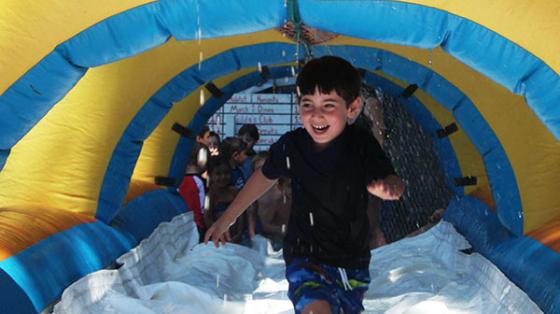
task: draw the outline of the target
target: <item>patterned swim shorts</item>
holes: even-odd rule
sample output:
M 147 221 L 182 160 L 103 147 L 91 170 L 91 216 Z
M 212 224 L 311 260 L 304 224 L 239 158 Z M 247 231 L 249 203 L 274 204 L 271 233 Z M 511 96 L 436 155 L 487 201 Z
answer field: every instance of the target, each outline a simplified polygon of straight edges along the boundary
M 286 277 L 289 283 L 289 288 L 288 295 L 294 306 L 296 313 L 300 313 L 309 303 L 320 300 L 327 301 L 330 305 L 332 314 L 342 313 L 347 314 L 360 313 L 364 309 L 362 303 L 363 297 L 369 286 L 370 278 L 369 269 L 346 269 L 323 264 L 316 264 L 307 259 L 294 258 L 286 268 Z

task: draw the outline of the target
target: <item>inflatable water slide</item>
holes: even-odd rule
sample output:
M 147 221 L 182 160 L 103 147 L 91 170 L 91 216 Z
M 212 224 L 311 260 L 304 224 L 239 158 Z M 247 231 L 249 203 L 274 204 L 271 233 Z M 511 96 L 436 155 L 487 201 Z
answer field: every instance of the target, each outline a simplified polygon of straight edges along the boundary
M 357 0 L 205 0 L 51 1 L 5 0 L 0 4 L 0 313 L 37 313 L 57 301 L 65 288 L 85 275 L 112 265 L 116 258 L 133 248 L 159 225 L 188 210 L 176 192 L 195 134 L 233 94 L 269 80 L 291 77 L 299 62 L 308 56 L 339 55 L 362 70 L 365 82 L 392 93 L 415 91 L 401 102 L 431 138 L 448 187 L 455 193 L 443 217 L 468 239 L 474 250 L 490 260 L 546 313 L 560 313 L 560 40 L 560 3 L 554 0 L 531 1 Z M 318 42 L 306 41 L 310 29 L 326 35 Z M 279 30 L 291 24 L 293 37 Z

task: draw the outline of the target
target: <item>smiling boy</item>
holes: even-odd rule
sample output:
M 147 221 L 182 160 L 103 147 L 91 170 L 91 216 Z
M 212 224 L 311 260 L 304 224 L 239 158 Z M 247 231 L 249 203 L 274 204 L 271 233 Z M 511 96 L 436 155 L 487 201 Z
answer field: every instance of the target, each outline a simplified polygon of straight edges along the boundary
M 367 192 L 386 200 L 399 199 L 404 190 L 404 183 L 398 178 L 379 145 L 368 133 L 354 126 L 348 125 L 360 112 L 361 99 L 359 95 L 362 80 L 357 70 L 345 60 L 334 56 L 327 56 L 309 61 L 303 68 L 296 82 L 298 92 L 300 117 L 304 127 L 284 134 L 270 149 L 270 155 L 262 168 L 254 173 L 224 214 L 206 233 L 204 241 L 213 240 L 216 246 L 226 240 L 226 232 L 230 224 L 252 203 L 273 185 L 279 177 L 286 176 L 292 178 L 292 209 L 283 246 L 283 252 L 286 263 L 286 276 L 289 282 L 289 295 L 297 313 L 357 313 L 363 310 L 362 300 L 370 281 L 368 268 L 371 256 L 368 246 L 370 234 L 367 215 Z

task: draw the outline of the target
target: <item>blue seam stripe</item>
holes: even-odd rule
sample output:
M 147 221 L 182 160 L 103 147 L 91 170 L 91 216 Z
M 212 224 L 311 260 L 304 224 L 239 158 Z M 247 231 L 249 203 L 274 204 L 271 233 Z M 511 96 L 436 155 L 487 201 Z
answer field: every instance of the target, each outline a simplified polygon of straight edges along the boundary
M 63 290 L 72 282 L 94 271 L 108 266 L 118 257 L 134 246 L 136 242 L 131 235 L 120 232 L 101 222 L 93 222 L 79 225 L 51 236 L 35 244 L 21 252 L 0 262 L 0 269 L 6 272 L 25 293 L 38 313 L 60 296 Z
M 286 13 L 280 1 L 259 3 L 258 0 L 201 2 L 192 0 L 174 1 L 169 0 L 147 4 L 124 12 L 102 21 L 78 34 L 61 45 L 25 74 L 0 96 L 0 161 L 0 165 L 4 164 L 10 149 L 16 143 L 72 88 L 85 72 L 85 68 L 103 64 L 125 58 L 162 44 L 172 35 L 181 40 L 192 40 L 199 34 L 203 39 L 274 28 L 281 24 Z M 374 6 L 367 1 L 353 1 L 351 6 L 341 1 L 323 1 L 301 0 L 300 11 L 307 24 L 342 34 L 384 42 L 426 48 L 441 46 L 452 55 L 503 85 L 511 91 L 525 96 L 527 103 L 555 136 L 560 139 L 560 107 L 547 105 L 560 102 L 560 79 L 556 73 L 536 57 L 505 38 L 475 23 L 440 10 L 407 3 L 388 1 L 378 1 Z M 251 11 L 242 10 L 247 1 L 253 1 L 255 5 Z M 362 23 L 344 23 L 359 18 Z M 193 15 L 200 19 L 199 23 L 192 23 Z M 243 18 L 244 25 L 240 25 L 238 16 Z M 323 14 L 317 15 L 318 9 Z
M 545 246 L 541 243 L 529 237 L 514 235 L 502 225 L 498 216 L 484 204 L 474 198 L 466 196 L 452 200 L 445 212 L 444 220 L 451 222 L 460 233 L 465 236 L 476 252 L 481 253 L 507 275 L 510 280 L 523 289 L 540 308 L 546 313 L 560 313 L 560 284 L 560 272 L 557 271 L 560 264 L 560 254 Z
M 524 96 L 527 103 L 537 116 L 556 138 L 560 140 L 560 106 L 549 105 L 560 103 L 560 76 L 541 60 L 523 48 L 491 30 L 464 18 L 438 9 L 397 1 L 376 1 L 374 5 L 368 0 L 347 2 L 342 0 L 325 1 L 315 0 L 299 0 L 300 17 L 307 25 L 339 34 L 380 42 L 431 49 L 441 46 L 445 51 L 467 65 L 490 78 L 513 93 Z M 348 21 L 360 21 L 360 23 L 348 23 Z
M 0 157 L 3 164 L 10 148 L 74 85 L 85 72 L 85 67 L 113 61 L 135 54 L 163 43 L 172 35 L 180 39 L 209 38 L 271 28 L 280 25 L 285 11 L 280 2 L 260 4 L 250 13 L 244 11 L 239 1 L 208 2 L 186 1 L 163 1 L 149 4 L 123 12 L 98 23 L 59 46 L 55 52 L 40 62 L 35 71 L 28 72 L 0 97 L 1 110 L 0 114 L 8 123 L 0 124 L 5 126 L 4 138 L 0 137 Z M 556 103 L 560 93 L 560 88 L 549 88 L 543 91 L 543 86 L 558 86 L 558 76 L 539 60 L 521 48 L 489 30 L 464 19 L 439 10 L 405 3 L 387 1 L 371 7 L 367 2 L 354 1 L 352 6 L 344 5 L 345 10 L 340 10 L 341 1 L 300 1 L 300 12 L 307 23 L 328 30 L 332 29 L 347 35 L 421 47 L 434 47 L 440 45 L 452 55 L 476 68 L 515 92 L 524 94 L 530 105 L 540 118 L 554 131 L 560 109 L 537 105 L 541 99 L 545 103 Z M 500 211 L 501 220 L 516 232 L 522 232 L 522 216 L 519 198 L 514 198 L 510 213 Z M 52 87 L 66 86 L 63 88 L 36 88 L 46 81 L 59 82 L 56 78 L 51 81 L 52 74 L 63 68 L 65 63 L 77 70 L 69 72 L 75 74 Z M 517 56 L 505 60 L 526 60 L 523 66 L 495 67 L 502 58 L 504 50 L 508 56 Z M 110 221 L 112 200 L 101 199 L 102 210 L 97 217 L 104 221 Z M 352 23 L 336 24 L 349 18 L 358 18 L 366 13 L 369 17 L 361 21 L 373 27 L 356 26 Z M 56 56 L 63 56 L 61 64 L 48 71 L 48 61 Z M 239 26 L 238 14 L 242 14 L 244 22 L 251 21 L 255 24 Z M 26 107 L 35 109 L 23 116 L 17 109 Z M 43 96 L 44 90 L 58 91 L 55 97 L 49 95 Z M 194 16 L 202 20 L 196 23 L 184 18 Z M 322 11 L 320 18 L 311 13 L 318 9 Z M 36 77 L 36 84 L 25 84 Z M 492 49 L 478 49 L 484 44 Z M 26 96 L 22 100 L 15 96 L 22 94 Z M 495 149 L 495 154 L 501 154 L 500 149 Z M 506 204 L 506 198 L 497 199 Z M 497 204 L 500 209 L 508 206 Z M 226 14 L 214 14 L 217 12 L 229 12 Z M 246 15 L 252 13 L 255 20 Z M 263 16 L 272 18 L 260 20 Z M 139 34 L 136 29 L 144 29 Z M 415 27 L 402 27 L 408 25 Z
M 189 129 L 196 133 L 205 125 L 210 117 L 228 100 L 230 95 L 255 85 L 262 79 L 254 72 L 238 78 L 220 89 L 228 95 L 218 99 L 214 98 L 210 98 L 201 110 L 197 111 L 188 125 Z M 458 194 L 463 196 L 464 188 L 455 186 L 453 178 L 462 176 L 454 151 L 448 138 L 440 139 L 433 138 L 434 147 L 438 156 L 445 175 L 447 180 L 448 186 Z M 412 96 L 409 99 L 405 100 L 406 108 L 422 126 L 427 134 L 431 134 L 442 127 L 416 98 Z M 175 175 L 180 176 L 185 166 L 185 156 L 189 155 L 195 140 L 187 138 L 181 138 L 178 144 L 173 157 L 173 166 L 169 176 Z M 397 97 L 402 91 L 401 87 L 371 72 L 366 72 L 365 81 L 373 86 L 379 87 Z M 270 69 L 270 78 L 279 78 L 288 77 L 292 75 L 290 67 L 276 67 Z M 231 84 L 237 85 L 239 89 L 232 89 Z
M 4 165 L 11 149 L 51 108 L 67 94 L 86 72 L 88 68 L 114 62 L 135 55 L 163 44 L 172 36 L 180 40 L 190 40 L 198 38 L 211 38 L 255 32 L 279 27 L 283 23 L 286 13 L 282 1 L 240 0 L 203 1 L 191 0 L 163 0 L 136 7 L 110 17 L 77 34 L 58 46 L 8 88 L 0 97 L 0 166 Z
M 141 150 L 142 143 L 157 126 L 168 112 L 173 104 L 179 101 L 194 91 L 204 83 L 218 78 L 227 74 L 246 68 L 256 67 L 259 61 L 263 64 L 286 63 L 292 61 L 295 50 L 294 45 L 284 44 L 280 47 L 275 44 L 261 44 L 237 48 L 222 53 L 201 63 L 200 68 L 197 63 L 176 76 L 163 86 L 146 102 L 135 116 L 119 141 L 110 160 L 101 188 L 96 218 L 109 223 L 114 216 L 126 194 L 132 173 Z M 179 169 L 184 164 L 183 155 L 178 155 L 177 150 L 171 162 L 171 169 Z M 181 179 L 183 170 L 178 170 L 168 176 Z M 279 49 L 277 54 L 271 54 L 269 50 L 275 47 Z M 196 133 L 199 129 L 195 126 L 190 129 Z M 258 59 L 252 58 L 256 55 L 263 56 Z M 201 112 L 209 110 L 203 107 Z M 286 51 L 282 57 L 282 50 Z M 225 95 L 225 100 L 229 96 Z
M 455 152 L 448 137 L 439 138 L 432 136 L 432 141 L 434 149 L 446 179 L 447 186 L 458 195 L 464 195 L 464 187 L 454 185 L 454 178 L 458 177 L 462 177 L 461 169 L 457 160 Z M 440 124 L 416 97 L 411 96 L 406 99 L 400 99 L 401 103 L 406 109 L 422 127 L 426 134 L 435 134 L 437 130 L 443 128 Z M 372 86 L 380 87 L 384 92 L 394 97 L 398 97 L 403 91 L 402 87 L 382 77 L 371 72 L 366 72 L 365 81 Z
M 448 109 L 452 109 L 457 120 L 483 157 L 500 217 L 505 226 L 521 235 L 523 228 L 520 199 L 517 186 L 510 163 L 498 140 L 469 99 L 441 76 L 422 66 L 386 51 L 373 48 L 341 46 L 315 50 L 319 55 L 333 53 L 355 61 L 356 66 L 368 69 L 379 69 L 405 82 L 418 84 L 437 101 Z M 200 73 L 198 64 L 184 71 L 165 85 L 146 103 L 148 107 L 156 98 L 160 104 L 164 102 L 170 104 L 179 100 L 198 88 L 203 82 L 212 80 L 221 75 L 248 67 L 255 67 L 258 59 L 263 65 L 289 62 L 295 50 L 294 45 L 275 43 L 236 48 L 202 62 L 201 69 L 205 71 L 221 70 L 217 74 Z M 111 159 L 109 169 L 129 169 L 128 175 L 118 175 L 108 171 L 101 192 L 97 217 L 101 219 L 105 217 L 110 220 L 124 197 L 138 153 L 127 160 L 116 153 Z M 191 145 L 187 145 L 189 140 L 181 138 L 171 161 L 169 177 L 180 178 L 185 165 L 184 156 L 188 155 Z M 168 107 L 152 105 L 154 109 L 161 113 L 138 114 L 135 119 L 154 126 L 151 128 L 138 128 L 147 132 L 133 137 L 137 139 L 132 144 L 142 142 L 162 118 Z M 209 107 L 205 105 L 196 113 L 188 127 L 197 133 L 215 111 L 215 105 Z M 127 144 L 125 137 L 133 128 L 128 128 L 115 151 L 130 151 L 119 146 Z M 443 167 L 455 176 L 459 171 L 452 170 L 446 161 Z M 176 90 L 183 90 L 179 96 L 172 93 Z M 227 100 L 227 94 L 222 99 Z M 135 148 L 138 152 L 140 147 Z
M 0 295 L 0 313 L 17 313 L 24 314 L 31 313 L 35 314 L 37 312 L 31 301 L 23 289 L 14 281 L 10 275 L 0 268 L 0 280 L 2 292 Z
M 388 51 L 374 48 L 347 46 L 332 46 L 330 47 L 316 47 L 314 52 L 316 56 L 331 54 L 338 55 L 352 61 L 355 66 L 371 70 L 380 70 L 409 84 L 416 83 L 439 103 L 452 112 L 458 123 L 482 156 L 500 219 L 505 226 L 516 234 L 523 234 L 523 219 L 521 203 L 519 192 L 512 167 L 498 139 L 474 105 L 460 90 L 432 70 Z M 262 65 L 285 63 L 287 58 L 281 56 L 290 54 L 293 49 L 292 45 L 276 43 L 270 43 L 234 49 L 225 53 L 225 58 L 229 58 L 234 54 L 234 60 L 221 60 L 221 54 L 207 61 L 211 69 L 216 64 L 221 64 L 222 69 L 228 65 L 228 61 L 234 64 L 239 64 L 243 69 L 245 64 L 254 67 L 255 60 L 260 60 Z M 169 176 L 177 178 L 181 176 L 186 162 L 184 158 L 188 153 L 191 146 L 186 144 L 188 140 L 180 139 L 171 162 Z M 189 126 L 193 132 L 198 132 L 215 110 L 208 109 L 205 104 L 194 116 Z M 453 174 L 458 173 L 446 162 L 442 165 Z M 180 74 L 180 76 L 188 75 L 189 71 L 198 71 L 194 67 Z M 195 90 L 194 86 L 182 86 L 188 91 Z M 202 69 L 207 67 L 205 62 Z M 224 102 L 228 99 L 225 95 Z

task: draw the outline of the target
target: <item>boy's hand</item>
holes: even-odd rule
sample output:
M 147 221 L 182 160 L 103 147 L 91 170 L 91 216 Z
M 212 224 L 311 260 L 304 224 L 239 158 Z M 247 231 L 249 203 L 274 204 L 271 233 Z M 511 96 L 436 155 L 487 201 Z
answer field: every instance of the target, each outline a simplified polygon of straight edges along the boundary
M 405 185 L 403 181 L 398 177 L 394 175 L 388 175 L 385 179 L 377 180 L 372 182 L 367 186 L 368 192 L 384 200 L 398 200 L 402 195 L 405 189 Z
M 224 218 L 225 215 L 222 215 L 206 232 L 204 238 L 204 243 L 207 244 L 209 240 L 213 241 L 216 247 L 218 247 L 221 242 L 224 246 L 226 242 L 231 242 L 231 236 L 229 230 L 231 223 L 227 222 Z

